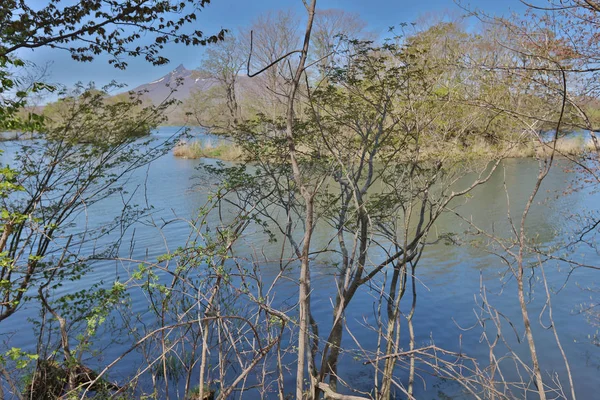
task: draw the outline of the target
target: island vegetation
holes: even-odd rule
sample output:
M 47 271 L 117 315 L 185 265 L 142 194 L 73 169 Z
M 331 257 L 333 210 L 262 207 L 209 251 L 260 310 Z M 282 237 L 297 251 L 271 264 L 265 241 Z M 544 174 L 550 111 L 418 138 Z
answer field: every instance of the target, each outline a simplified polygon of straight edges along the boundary
M 29 135 L 9 154 L 4 154 L 0 176 L 0 332 L 5 335 L 0 353 L 0 398 L 36 399 L 107 398 L 232 398 L 363 399 L 420 398 L 425 374 L 456 385 L 462 396 L 487 399 L 576 398 L 579 377 L 572 373 L 573 358 L 565 349 L 552 305 L 556 295 L 547 276 L 565 269 L 564 285 L 574 269 L 599 270 L 598 260 L 580 257 L 582 248 L 598 253 L 599 210 L 569 215 L 571 223 L 558 241 L 545 243 L 529 226 L 530 214 L 541 205 L 547 179 L 559 167 L 576 172 L 576 178 L 559 196 L 599 190 L 598 92 L 600 3 L 590 0 L 551 1 L 530 5 L 527 14 L 504 18 L 489 16 L 477 9 L 466 10 L 479 21 L 475 29 L 466 17 L 400 24 L 381 39 L 359 16 L 342 10 L 318 9 L 318 0 L 302 1 L 305 16 L 283 11 L 265 14 L 248 27 L 205 35 L 193 25 L 197 14 L 209 1 L 82 1 L 76 5 L 56 0 L 35 10 L 22 1 L 10 0 L 0 4 L 0 129 Z M 504 296 L 515 301 L 519 318 L 510 320 L 488 295 L 483 278 L 474 305 L 477 331 L 486 357 L 471 356 L 472 348 L 447 348 L 417 334 L 419 306 L 429 294 L 419 286 L 428 250 L 439 243 L 483 249 L 497 258 Z M 129 57 L 142 57 L 155 66 L 169 62 L 162 50 L 170 41 L 183 46 L 206 46 L 197 74 L 216 83 L 208 90 L 195 92 L 182 103 L 168 96 L 158 105 L 145 100 L 143 92 L 120 93 L 122 86 L 80 86 L 62 91 L 38 78 L 25 78 L 29 66 L 20 50 L 48 47 L 86 63 L 103 54 L 115 68 L 126 68 Z M 162 184 L 150 181 L 149 166 L 169 155 L 191 159 L 205 157 L 237 162 L 199 163 L 203 179 L 191 187 L 210 193 L 193 218 L 185 219 L 186 241 L 171 242 L 173 221 L 158 217 L 142 187 Z M 505 230 L 475 221 L 463 207 L 504 170 L 506 158 L 531 157 L 537 161 L 535 177 L 522 204 L 512 205 L 511 188 L 504 178 L 500 197 L 506 198 Z M 152 134 L 175 106 L 194 124 L 203 127 L 212 139 L 193 139 L 183 133 L 156 140 Z M 135 254 L 137 228 L 151 225 L 164 237 L 165 251 L 158 255 L 153 248 Z M 119 208 L 104 208 L 103 224 L 89 224 L 89 213 L 108 199 L 118 199 Z M 592 325 L 598 323 L 597 291 L 590 289 L 591 302 L 584 307 Z M 40 109 L 31 104 L 39 93 L 58 92 L 58 100 Z M 11 320 L 35 332 L 28 346 L 18 344 L 21 331 Z M 345 368 L 354 361 L 364 368 L 360 379 L 351 380 Z M 325 279 L 332 295 L 319 299 L 315 283 Z M 552 335 L 552 346 L 539 347 L 542 329 Z M 463 231 L 439 228 L 449 218 Z M 275 260 L 263 251 L 269 244 L 279 249 Z M 533 306 L 533 293 L 543 298 L 542 312 Z M 135 368 L 118 368 L 135 353 Z M 367 347 L 358 338 L 361 331 L 372 338 Z M 140 182 L 131 193 L 126 184 L 134 178 Z M 250 252 L 247 237 L 259 237 Z M 99 268 L 110 261 L 111 273 Z M 315 308 L 328 315 L 316 319 Z
M 226 161 L 233 161 L 242 160 L 244 157 L 242 150 L 237 146 L 231 143 L 221 142 L 214 144 L 210 139 L 203 142 L 198 140 L 188 141 L 183 140 L 177 143 L 177 144 L 173 149 L 173 156 L 186 159 L 213 158 Z

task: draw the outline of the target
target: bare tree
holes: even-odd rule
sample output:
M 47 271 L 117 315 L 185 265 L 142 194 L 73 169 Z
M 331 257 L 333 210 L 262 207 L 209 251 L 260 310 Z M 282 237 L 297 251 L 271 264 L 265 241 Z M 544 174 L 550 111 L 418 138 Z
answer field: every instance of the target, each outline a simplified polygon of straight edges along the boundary
M 246 62 L 247 52 L 238 38 L 231 33 L 225 40 L 206 49 L 204 56 L 198 71 L 198 79 L 208 80 L 211 85 L 215 82 L 217 87 L 211 87 L 210 91 L 222 92 L 224 99 L 218 98 L 214 100 L 218 103 L 225 103 L 227 114 L 225 120 L 221 121 L 223 117 L 218 109 L 210 108 L 205 112 L 206 104 L 195 104 L 196 98 L 192 98 L 190 106 L 196 111 L 195 116 L 199 111 L 203 117 L 197 118 L 198 122 L 203 125 L 226 131 L 237 125 L 241 113 L 239 101 L 239 75 Z
M 341 9 L 325 9 L 316 11 L 314 33 L 312 43 L 311 62 L 316 63 L 321 74 L 325 74 L 325 69 L 331 67 L 334 57 L 339 57 L 341 54 L 339 46 L 344 42 L 341 38 L 352 39 L 366 39 L 368 35 L 365 31 L 366 23 L 362 20 L 358 14 L 347 12 Z
M 294 11 L 288 10 L 268 13 L 258 17 L 246 31 L 242 33 L 242 42 L 245 48 L 249 49 L 252 42 L 252 49 L 250 61 L 250 68 L 253 73 L 264 70 L 254 78 L 260 84 L 252 86 L 260 91 L 253 93 L 253 102 L 262 101 L 261 111 L 274 118 L 285 116 L 289 95 L 293 90 L 294 73 L 297 67 L 297 58 L 280 59 L 289 53 L 300 48 L 302 39 L 298 30 L 299 20 Z

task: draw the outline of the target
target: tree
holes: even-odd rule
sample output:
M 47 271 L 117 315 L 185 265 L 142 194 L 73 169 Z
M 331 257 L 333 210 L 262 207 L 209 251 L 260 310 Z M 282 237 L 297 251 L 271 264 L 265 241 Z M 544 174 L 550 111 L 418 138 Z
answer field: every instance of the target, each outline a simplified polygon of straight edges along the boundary
M 311 62 L 316 62 L 322 74 L 326 69 L 331 67 L 334 56 L 340 56 L 341 53 L 337 46 L 342 43 L 341 38 L 366 40 L 365 33 L 366 23 L 362 20 L 358 14 L 350 13 L 340 9 L 325 9 L 323 10 L 317 10 L 315 18 L 315 30 L 312 41 Z
M 91 0 L 68 6 L 62 1 L 55 1 L 38 10 L 28 6 L 24 0 L 9 0 L 0 4 L 0 72 L 1 86 L 0 128 L 5 129 L 39 129 L 39 118 L 31 114 L 24 120 L 18 116 L 18 111 L 24 107 L 29 91 L 34 93 L 53 88 L 36 81 L 23 91 L 19 87 L 19 82 L 10 71 L 9 67 L 23 68 L 26 64 L 16 56 L 18 50 L 45 47 L 67 50 L 75 61 L 89 62 L 102 53 L 110 56 L 109 63 L 120 69 L 126 68 L 127 64 L 125 58 L 142 56 L 153 65 L 161 65 L 170 61 L 159 53 L 166 43 L 180 43 L 184 45 L 206 45 L 223 39 L 225 31 L 206 37 L 199 29 L 187 34 L 182 28 L 196 20 L 196 13 L 207 4 L 208 0 L 178 2 L 153 0 L 148 2 L 114 1 L 108 6 L 101 0 Z M 151 36 L 153 42 L 146 44 L 136 44 L 143 34 Z M 177 21 L 170 18 L 172 12 L 182 15 Z
M 13 348 L 3 356 L 1 368 L 4 378 L 8 378 L 6 359 L 27 364 L 37 359 L 28 394 L 45 393 L 54 384 L 48 395 L 61 396 L 67 392 L 69 396 L 80 390 L 81 379 L 87 384 L 93 378 L 82 364 L 82 354 L 88 351 L 91 339 L 114 305 L 122 298 L 124 286 L 117 282 L 110 288 L 95 286 L 77 293 L 55 296 L 56 289 L 66 282 L 78 280 L 89 271 L 93 259 L 114 256 L 120 242 L 118 238 L 104 250 L 95 249 L 91 254 L 81 253 L 82 245 L 118 228 L 124 229 L 144 212 L 125 203 L 122 212 L 113 223 L 94 231 L 83 225 L 74 233 L 71 225 L 77 222 L 88 206 L 124 190 L 117 183 L 134 170 L 148 163 L 169 149 L 169 142 L 156 146 L 142 139 L 162 120 L 162 114 L 171 101 L 155 106 L 143 107 L 140 92 L 108 100 L 104 90 L 80 86 L 58 102 L 58 112 L 51 121 L 32 112 L 24 112 L 30 94 L 56 89 L 39 81 L 23 86 L 10 68 L 25 68 L 21 50 L 48 47 L 67 51 L 75 61 L 88 62 L 101 54 L 109 55 L 109 64 L 121 69 L 127 66 L 127 57 L 142 56 L 154 66 L 170 61 L 160 54 L 165 44 L 202 45 L 216 42 L 224 37 L 224 30 L 208 38 L 198 29 L 186 34 L 184 28 L 196 19 L 196 13 L 209 1 L 139 1 L 84 1 L 72 6 L 58 0 L 36 10 L 20 0 L 10 0 L 0 5 L 0 128 L 30 132 L 35 140 L 20 146 L 10 164 L 0 171 L 0 197 L 2 205 L 0 249 L 2 261 L 0 272 L 1 281 L 0 321 L 5 322 L 27 303 L 36 303 L 42 316 L 49 315 L 59 326 L 46 325 L 44 316 L 39 327 L 40 342 L 48 347 L 37 348 L 37 356 Z M 56 331 L 62 336 L 56 349 L 42 338 Z M 73 347 L 75 333 L 83 321 L 87 322 L 86 333 L 77 337 L 78 345 Z M 153 42 L 143 44 L 138 41 L 144 35 Z
M 597 154 L 598 147 L 594 124 L 585 111 L 587 102 L 597 96 L 595 76 L 597 72 L 596 44 L 597 8 L 596 1 L 576 1 L 537 3 L 531 5 L 525 17 L 514 17 L 509 19 L 491 18 L 482 13 L 476 13 L 497 35 L 492 40 L 502 49 L 502 57 L 481 62 L 480 67 L 506 76 L 511 92 L 523 92 L 522 101 L 507 103 L 490 102 L 487 107 L 495 108 L 500 112 L 513 115 L 523 131 L 544 150 L 535 155 L 539 163 L 538 175 L 524 204 L 519 205 L 521 211 L 518 219 L 508 213 L 507 218 L 511 231 L 509 237 L 500 237 L 489 230 L 473 225 L 474 233 L 487 236 L 491 247 L 503 261 L 516 283 L 515 295 L 519 302 L 524 333 L 529 354 L 529 363 L 524 363 L 515 353 L 511 356 L 527 373 L 527 379 L 535 382 L 534 393 L 542 400 L 559 391 L 562 398 L 575 398 L 574 378 L 571 373 L 570 364 L 553 321 L 552 296 L 546 276 L 550 259 L 573 267 L 597 268 L 565 255 L 579 246 L 593 243 L 597 220 L 585 218 L 585 225 L 575 228 L 575 232 L 568 235 L 574 239 L 543 250 L 526 226 L 530 215 L 543 193 L 540 188 L 552 171 L 558 167 L 556 161 L 558 157 L 566 157 L 568 168 L 574 168 L 585 174 L 581 184 L 575 183 L 575 189 L 598 182 L 596 171 L 597 155 L 586 152 L 575 156 L 562 152 L 558 145 L 561 137 L 578 129 L 588 129 Z M 530 279 L 534 274 L 539 274 L 551 325 L 543 327 L 552 331 L 556 344 L 556 349 L 565 366 L 566 390 L 562 386 L 561 379 L 557 378 L 551 380 L 546 377 L 537 340 L 527 298 L 533 289 Z M 487 304 L 486 317 L 498 312 Z M 500 363 L 496 361 L 491 370 L 500 370 Z M 495 342 L 491 340 L 490 354 L 494 353 Z M 524 397 L 530 389 L 523 385 Z M 495 319 L 494 324 L 500 329 L 500 321 Z M 507 204 L 511 197 L 506 189 Z
M 51 3 L 37 10 L 29 6 L 22 0 L 8 0 L 1 5 L 0 11 L 0 58 L 4 60 L 20 49 L 33 49 L 46 46 L 68 51 L 74 60 L 86 62 L 92 61 L 96 55 L 105 53 L 111 56 L 109 63 L 118 68 L 126 68 L 127 62 L 122 58 L 144 56 L 147 61 L 155 65 L 163 64 L 169 61 L 159 53 L 165 44 L 172 42 L 187 45 L 203 45 L 214 43 L 223 38 L 223 30 L 216 35 L 205 37 L 202 31 L 195 30 L 191 33 L 185 33 L 179 30 L 196 19 L 196 13 L 208 4 L 209 0 L 176 2 L 168 1 L 153 1 L 145 2 L 115 1 L 108 5 L 100 0 L 89 0 L 73 5 L 66 5 L 60 0 Z M 152 37 L 153 43 L 142 45 L 133 45 L 143 34 Z M 176 21 L 169 17 L 170 13 L 181 14 Z
M 186 106 L 196 118 L 197 122 L 201 125 L 210 127 L 215 131 L 221 130 L 226 131 L 237 125 L 241 114 L 240 104 L 238 100 L 240 88 L 239 75 L 246 62 L 247 54 L 239 39 L 235 35 L 230 35 L 223 41 L 207 49 L 198 71 L 199 79 L 207 79 L 211 82 L 215 82 L 216 86 L 211 87 L 206 93 L 199 92 L 193 93 L 191 98 L 187 102 Z M 202 101 L 204 97 L 214 103 L 212 107 L 207 107 L 206 101 Z M 226 113 L 221 112 L 219 108 L 221 104 L 225 105 Z M 203 111 L 208 108 L 207 112 Z
M 51 156 L 47 171 L 30 170 L 46 164 L 23 165 L 21 174 L 8 167 L 2 173 L 8 188 L 1 195 L 7 201 L 11 201 L 11 193 L 24 190 L 30 197 L 26 199 L 23 209 L 4 202 L 3 238 L 0 245 L 3 251 L 10 242 L 11 249 L 6 256 L 3 277 L 6 281 L 2 317 L 6 318 L 16 310 L 55 231 L 74 210 L 81 205 L 81 193 L 106 173 L 94 172 L 81 182 L 81 187 L 74 185 L 64 188 L 75 192 L 64 192 L 60 204 L 50 206 L 56 213 L 57 221 L 45 221 L 41 224 L 50 230 L 42 234 L 43 239 L 38 249 L 42 254 L 31 254 L 36 260 L 29 260 L 23 278 L 19 277 L 19 290 L 13 293 L 17 289 L 10 278 L 22 245 L 21 235 L 30 230 L 23 227 L 29 223 L 30 211 L 39 209 L 44 200 L 42 195 L 48 192 L 47 183 L 54 178 L 56 168 L 75 168 L 70 159 L 80 151 L 89 158 L 98 157 L 108 172 L 112 168 L 110 160 L 140 136 L 147 135 L 150 128 L 158 123 L 163 105 L 156 109 L 144 109 L 132 114 L 132 108 L 141 104 L 139 96 L 111 104 L 104 104 L 104 93 L 91 90 L 81 91 L 81 86 L 75 95 L 61 101 L 67 114 L 53 126 L 44 126 L 41 117 L 30 116 L 28 121 L 19 121 L 15 115 L 25 104 L 27 92 L 18 90 L 15 101 L 4 96 L 0 124 L 3 128 L 18 129 L 44 130 L 49 148 L 40 147 L 42 157 Z M 163 2 L 151 5 L 117 2 L 107 9 L 100 1 L 89 1 L 77 6 L 60 7 L 60 2 L 55 2 L 37 11 L 29 7 L 22 1 L 9 1 L 2 4 L 0 59 L 3 95 L 7 95 L 16 85 L 6 68 L 10 65 L 23 68 L 24 63 L 12 56 L 18 49 L 46 46 L 65 49 L 78 61 L 92 61 L 94 55 L 105 52 L 112 56 L 109 62 L 120 68 L 126 67 L 126 63 L 117 61 L 123 55 L 132 56 L 145 55 L 148 61 L 155 64 L 169 62 L 156 54 L 168 40 L 196 45 L 217 41 L 218 35 L 203 39 L 203 33 L 196 31 L 190 35 L 177 32 L 183 25 L 195 19 L 193 11 L 177 21 L 168 21 L 162 16 L 172 12 L 184 12 L 188 4 Z M 156 36 L 155 43 L 132 49 L 128 45 L 140 37 L 140 32 L 152 33 Z M 98 131 L 108 127 L 114 137 L 97 143 Z M 21 162 L 29 163 L 36 150 L 25 148 Z M 28 179 L 39 176 L 47 177 L 36 183 L 37 187 L 28 187 Z M 76 146 L 82 139 L 96 145 L 88 150 Z M 48 90 L 48 85 L 33 83 L 31 91 Z M 122 37 L 123 25 L 135 27 L 132 33 Z M 155 18 L 162 22 L 157 28 L 151 24 Z M 76 176 L 83 178 L 89 174 L 82 172 Z M 202 1 L 197 6 L 202 7 L 208 2 Z M 135 160 L 130 166 L 140 165 Z M 36 234 L 34 228 L 29 234 Z
M 288 98 L 288 104 L 302 103 L 303 113 L 292 111 L 293 118 L 271 119 L 264 114 L 241 125 L 232 136 L 256 162 L 252 167 L 257 173 L 246 172 L 240 177 L 238 168 L 225 168 L 218 173 L 227 181 L 235 181 L 240 210 L 247 210 L 250 205 L 269 231 L 278 232 L 292 253 L 281 262 L 281 274 L 298 271 L 299 303 L 296 379 L 297 397 L 305 393 L 304 376 L 309 373 L 308 397 L 339 396 L 338 364 L 341 353 L 345 315 L 351 311 L 355 294 L 371 285 L 378 285 L 385 271 L 393 270 L 392 284 L 379 290 L 387 291 L 384 301 L 390 311 L 377 322 L 382 326 L 383 356 L 372 361 L 381 380 L 376 389 L 385 399 L 391 396 L 399 344 L 400 301 L 407 290 L 407 279 L 413 279 L 412 315 L 416 307 L 415 270 L 423 250 L 430 239 L 429 234 L 442 214 L 452 210 L 450 203 L 488 180 L 505 152 L 500 152 L 492 164 L 477 159 L 477 139 L 485 137 L 496 115 L 476 106 L 468 107 L 462 104 L 464 96 L 474 89 L 472 80 L 462 79 L 457 65 L 465 56 L 462 51 L 472 37 L 457 32 L 459 47 L 448 45 L 443 52 L 437 48 L 438 38 L 454 28 L 441 24 L 426 35 L 409 37 L 403 43 L 397 36 L 379 47 L 364 41 L 345 40 L 340 48 L 344 51 L 325 72 L 326 79 L 306 88 L 306 97 Z M 332 302 L 332 326 L 324 329 L 311 316 L 311 267 L 321 254 L 334 254 L 336 295 Z M 412 396 L 418 358 L 411 356 L 411 368 L 407 395 Z M 311 237 L 316 229 L 327 237 L 322 248 L 315 249 Z M 457 181 L 473 170 L 479 173 L 460 190 L 454 190 Z M 411 352 L 417 352 L 411 317 L 408 317 Z M 379 249 L 387 256 L 380 260 L 370 259 Z M 332 230 L 323 234 L 322 223 Z M 305 67 L 298 74 L 308 73 Z M 226 204 L 236 204 L 231 198 Z
M 290 52 L 294 52 L 301 46 L 301 40 L 298 30 L 298 18 L 291 10 L 286 11 L 270 12 L 258 17 L 246 31 L 242 33 L 242 41 L 244 48 L 250 49 L 248 74 L 252 77 L 256 76 L 258 92 L 251 92 L 254 100 L 260 102 L 260 109 L 271 118 L 282 117 L 286 114 L 286 104 L 291 88 L 289 84 L 293 78 L 293 72 L 296 67 L 295 62 L 286 57 Z

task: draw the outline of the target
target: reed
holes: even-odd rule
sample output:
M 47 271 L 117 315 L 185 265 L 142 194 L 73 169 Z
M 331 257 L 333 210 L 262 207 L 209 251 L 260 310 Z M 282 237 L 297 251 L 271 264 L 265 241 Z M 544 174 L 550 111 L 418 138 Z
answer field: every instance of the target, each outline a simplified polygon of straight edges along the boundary
M 216 144 L 209 140 L 203 141 L 196 140 L 189 142 L 180 142 L 173 150 L 173 156 L 186 159 L 213 158 L 228 161 L 241 160 L 244 154 L 242 149 L 237 145 L 230 143 L 218 143 Z

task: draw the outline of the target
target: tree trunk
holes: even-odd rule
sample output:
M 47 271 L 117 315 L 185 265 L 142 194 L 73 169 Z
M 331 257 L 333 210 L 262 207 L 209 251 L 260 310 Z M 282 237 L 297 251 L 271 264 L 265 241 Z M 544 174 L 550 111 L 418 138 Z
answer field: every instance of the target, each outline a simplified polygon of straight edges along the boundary
M 296 399 L 303 399 L 305 360 L 309 353 L 308 336 L 310 305 L 310 262 L 309 257 L 312 232 L 314 220 L 314 194 L 307 188 L 296 157 L 295 140 L 293 127 L 295 112 L 295 98 L 305 67 L 316 6 L 316 0 L 312 0 L 311 4 L 307 7 L 308 17 L 303 46 L 299 63 L 293 78 L 288 99 L 286 118 L 286 135 L 290 160 L 292 167 L 295 182 L 298 186 L 305 201 L 305 230 L 301 260 L 301 266 L 299 282 L 299 334 L 297 354 Z
M 531 328 L 530 319 L 529 319 L 523 284 L 523 271 L 522 260 L 519 263 L 519 276 L 517 277 L 518 287 L 518 294 L 521 311 L 531 358 L 535 381 L 539 394 L 540 400 L 546 400 L 544 385 L 538 359 L 534 340 Z

